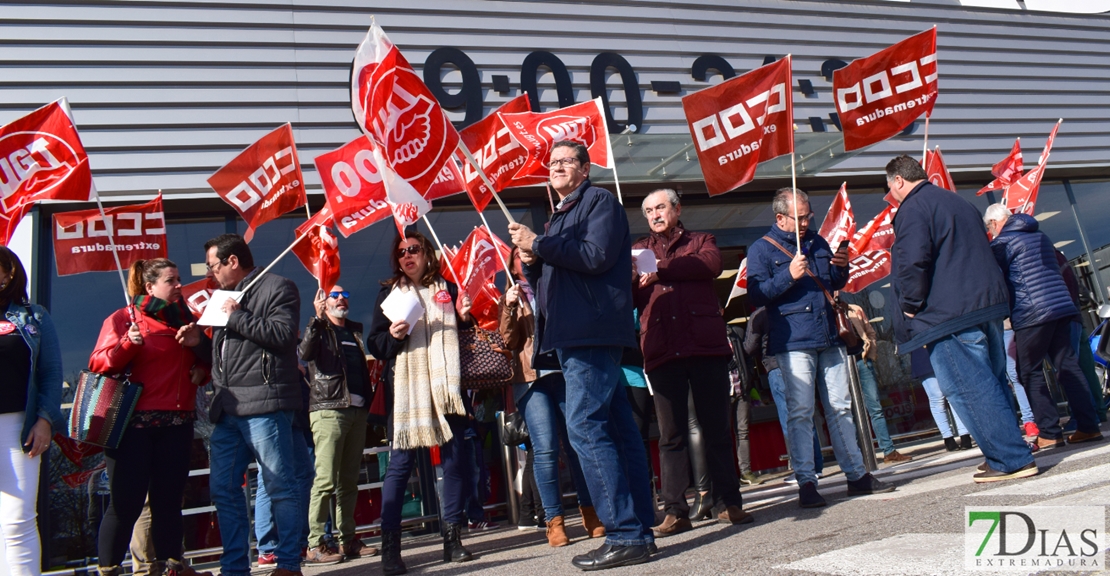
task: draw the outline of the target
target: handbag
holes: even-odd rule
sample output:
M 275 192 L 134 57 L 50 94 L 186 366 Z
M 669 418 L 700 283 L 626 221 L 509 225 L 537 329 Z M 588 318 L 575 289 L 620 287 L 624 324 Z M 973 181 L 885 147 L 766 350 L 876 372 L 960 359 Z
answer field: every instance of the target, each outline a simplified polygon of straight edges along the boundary
M 475 390 L 496 388 L 509 384 L 513 377 L 512 352 L 506 349 L 504 342 L 499 333 L 476 326 L 460 330 L 458 337 L 459 343 L 462 388 Z
M 530 440 L 530 435 L 524 419 L 520 411 L 518 411 L 505 415 L 503 424 L 501 430 L 501 441 L 507 446 L 517 446 L 525 443 Z
M 833 310 L 833 315 L 838 335 L 848 349 L 858 347 L 859 339 L 851 323 L 848 305 L 832 295 L 824 286 L 818 277 L 807 267 L 806 272 L 822 289 Z M 792 258 L 794 255 L 773 239 L 768 236 L 762 238 Z
M 117 448 L 128 425 L 130 419 L 136 407 L 143 388 L 142 384 L 130 381 L 127 374 L 120 376 L 111 376 L 100 374 L 84 369 L 79 376 L 69 422 L 69 438 L 110 449 Z

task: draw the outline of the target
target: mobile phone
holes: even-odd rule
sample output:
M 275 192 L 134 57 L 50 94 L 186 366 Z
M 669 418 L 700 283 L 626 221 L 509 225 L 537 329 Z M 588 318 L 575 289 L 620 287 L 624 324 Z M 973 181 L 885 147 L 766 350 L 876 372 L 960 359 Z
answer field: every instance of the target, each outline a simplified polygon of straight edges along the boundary
M 849 240 L 845 240 L 841 241 L 836 251 L 839 252 L 845 250 L 849 247 L 850 243 Z

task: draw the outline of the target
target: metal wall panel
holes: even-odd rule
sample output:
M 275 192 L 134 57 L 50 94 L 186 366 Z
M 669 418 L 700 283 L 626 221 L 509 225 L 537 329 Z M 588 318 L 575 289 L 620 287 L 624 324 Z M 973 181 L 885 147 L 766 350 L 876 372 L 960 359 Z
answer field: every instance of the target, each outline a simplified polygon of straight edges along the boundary
M 480 73 L 486 113 L 518 93 L 521 61 L 533 50 L 552 51 L 568 66 L 577 100 L 590 99 L 590 64 L 600 51 L 617 51 L 634 67 L 644 106 L 642 133 L 685 133 L 680 97 L 719 81 L 699 82 L 690 77 L 690 66 L 700 54 L 718 53 L 740 73 L 761 65 L 765 57 L 793 53 L 795 78 L 811 80 L 818 93 L 808 98 L 795 88 L 795 117 L 800 131 L 810 131 L 809 117 L 827 118 L 833 108 L 830 83 L 819 74 L 822 62 L 831 57 L 851 61 L 937 24 L 941 90 L 930 126 L 930 144 L 941 145 L 951 170 L 982 172 L 1007 152 L 1019 135 L 1032 162 L 1056 118 L 1065 118 L 1050 166 L 1110 165 L 1110 108 L 1105 104 L 1110 85 L 1110 19 L 1105 15 L 1079 15 L 963 7 L 949 0 L 903 2 L 775 0 L 748 2 L 705 0 L 570 3 L 541 1 L 419 0 L 366 2 L 350 0 L 235 1 L 91 1 L 5 3 L 0 19 L 0 124 L 64 95 L 69 98 L 91 159 L 99 188 L 105 197 L 147 197 L 161 188 L 168 198 L 210 194 L 205 179 L 244 147 L 281 123 L 292 122 L 309 186 L 319 186 L 311 160 L 357 136 L 348 105 L 348 72 L 353 53 L 374 16 L 419 72 L 429 52 L 444 45 L 459 48 L 473 59 Z M 923 131 L 920 125 L 913 135 L 884 142 L 825 173 L 833 177 L 877 173 L 892 154 L 920 151 Z M 620 79 L 611 69 L 607 85 L 618 122 L 626 117 Z M 557 101 L 550 73 L 539 78 L 541 101 L 547 109 Z M 652 80 L 680 81 L 681 94 L 657 94 L 650 89 Z M 514 92 L 503 96 L 493 91 L 493 75 L 508 75 Z M 462 75 L 453 70 L 442 75 L 446 88 L 457 91 Z

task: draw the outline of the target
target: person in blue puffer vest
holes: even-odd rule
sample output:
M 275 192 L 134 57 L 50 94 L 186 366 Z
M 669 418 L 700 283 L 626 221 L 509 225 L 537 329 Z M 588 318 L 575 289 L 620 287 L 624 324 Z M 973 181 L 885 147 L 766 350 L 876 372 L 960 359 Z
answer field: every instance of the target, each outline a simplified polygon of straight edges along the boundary
M 1057 371 L 1057 380 L 1067 395 L 1068 401 L 1078 425 L 1077 431 L 1068 437 L 1068 442 L 1075 443 L 1102 440 L 1098 418 L 1074 349 L 1071 344 L 1071 326 L 1079 313 L 1059 268 L 1051 240 L 1042 232 L 1036 219 L 1024 213 L 1011 215 L 1004 204 L 989 206 L 984 219 L 992 239 L 991 249 L 1005 277 L 1009 293 L 1012 326 L 1014 330 L 1019 378 L 1025 385 L 1040 434 L 1037 439 L 1038 448 L 1043 449 L 1064 446 L 1064 440 L 1055 401 L 1049 391 L 1042 367 L 1043 360 L 1049 359 Z

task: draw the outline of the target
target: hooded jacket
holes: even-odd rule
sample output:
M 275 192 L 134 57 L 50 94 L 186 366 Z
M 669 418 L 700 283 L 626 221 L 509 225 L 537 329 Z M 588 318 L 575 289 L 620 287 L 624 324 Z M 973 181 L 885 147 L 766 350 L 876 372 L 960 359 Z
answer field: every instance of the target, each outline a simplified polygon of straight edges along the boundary
M 1036 219 L 1028 215 L 1019 213 L 1010 217 L 999 234 L 990 244 L 995 258 L 1005 277 L 1009 295 L 1011 324 L 1014 330 L 1030 327 L 1079 314 L 1060 269 L 1051 240 L 1042 232 Z

